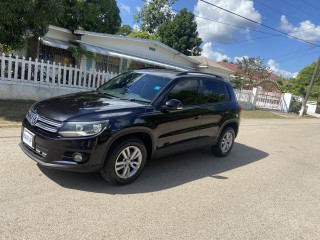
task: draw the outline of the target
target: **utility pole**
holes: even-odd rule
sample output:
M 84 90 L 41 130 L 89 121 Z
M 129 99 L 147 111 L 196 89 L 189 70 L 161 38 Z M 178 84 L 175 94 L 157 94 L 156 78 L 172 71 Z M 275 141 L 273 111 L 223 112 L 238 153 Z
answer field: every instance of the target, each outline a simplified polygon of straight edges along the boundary
M 313 75 L 307 90 L 306 95 L 302 102 L 301 110 L 300 111 L 299 116 L 303 116 L 304 115 L 305 107 L 306 109 L 306 104 L 310 95 L 311 90 L 314 83 L 314 81 L 318 73 L 319 68 L 320 64 L 320 58 L 319 56 L 317 63 L 316 67 L 315 67 Z

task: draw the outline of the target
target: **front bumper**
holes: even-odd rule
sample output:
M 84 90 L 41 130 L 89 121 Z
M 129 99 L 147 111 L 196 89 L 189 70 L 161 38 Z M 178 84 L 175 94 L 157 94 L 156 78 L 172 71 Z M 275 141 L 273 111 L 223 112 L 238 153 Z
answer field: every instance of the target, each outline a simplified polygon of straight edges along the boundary
M 99 136 L 79 139 L 68 139 L 59 137 L 30 125 L 28 121 L 25 118 L 22 125 L 22 132 L 25 127 L 34 134 L 34 144 L 33 148 L 23 143 L 21 133 L 21 143 L 19 144 L 24 153 L 40 165 L 48 168 L 72 171 L 85 172 L 92 172 L 100 170 L 103 166 L 107 147 L 108 137 L 106 133 Z M 79 153 L 83 154 L 87 157 L 85 162 L 79 163 L 73 161 L 72 156 L 73 153 Z

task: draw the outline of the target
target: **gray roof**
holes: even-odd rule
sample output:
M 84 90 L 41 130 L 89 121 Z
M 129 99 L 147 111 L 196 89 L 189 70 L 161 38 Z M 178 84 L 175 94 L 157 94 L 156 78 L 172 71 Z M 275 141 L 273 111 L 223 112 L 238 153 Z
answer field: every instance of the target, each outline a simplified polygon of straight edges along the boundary
M 233 73 L 231 70 L 224 67 L 219 64 L 218 63 L 211 60 L 203 56 L 190 56 L 190 58 L 191 58 L 198 61 L 200 63 L 199 67 L 210 67 L 220 69 L 228 72 Z
M 170 47 L 159 41 L 155 40 L 144 39 L 138 38 L 134 38 L 125 36 L 108 34 L 92 32 L 80 30 L 75 30 L 74 33 L 76 34 L 83 35 L 87 35 L 100 37 L 117 39 L 133 41 L 144 43 L 153 43 L 163 47 L 164 48 L 174 53 L 174 54 L 178 54 L 182 57 L 194 63 L 199 63 L 197 60 L 190 58 L 182 53 Z

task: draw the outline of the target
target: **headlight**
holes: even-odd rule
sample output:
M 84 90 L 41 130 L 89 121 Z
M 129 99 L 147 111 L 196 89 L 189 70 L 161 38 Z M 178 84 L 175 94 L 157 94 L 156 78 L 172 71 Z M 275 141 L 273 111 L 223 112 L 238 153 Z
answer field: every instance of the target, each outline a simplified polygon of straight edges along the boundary
M 58 132 L 61 136 L 66 137 L 83 137 L 96 135 L 100 133 L 105 130 L 108 124 L 108 121 L 98 121 L 94 122 L 68 122 L 64 124 Z

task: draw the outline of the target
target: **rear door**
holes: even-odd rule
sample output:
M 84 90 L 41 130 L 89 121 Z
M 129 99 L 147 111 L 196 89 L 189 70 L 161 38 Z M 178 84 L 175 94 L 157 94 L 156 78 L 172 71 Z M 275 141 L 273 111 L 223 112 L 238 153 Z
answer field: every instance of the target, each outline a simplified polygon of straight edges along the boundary
M 225 82 L 221 80 L 212 78 L 204 78 L 200 81 L 199 96 L 199 106 L 201 114 L 199 139 L 198 143 L 198 147 L 215 144 L 216 143 L 220 128 L 225 121 L 228 116 L 228 110 L 230 102 L 230 94 L 228 90 Z

